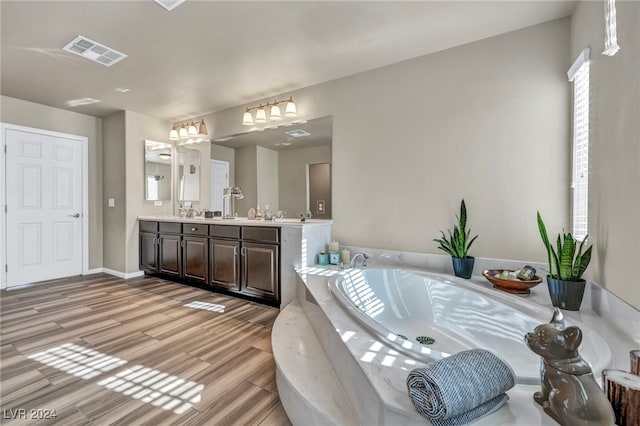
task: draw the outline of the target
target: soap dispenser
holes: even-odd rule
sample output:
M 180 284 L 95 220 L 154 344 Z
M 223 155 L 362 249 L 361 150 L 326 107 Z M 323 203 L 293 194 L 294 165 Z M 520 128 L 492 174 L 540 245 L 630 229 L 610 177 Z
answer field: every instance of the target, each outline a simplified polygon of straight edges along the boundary
M 263 213 L 261 209 L 259 203 L 257 206 L 255 219 L 257 220 L 261 220 L 263 216 Z

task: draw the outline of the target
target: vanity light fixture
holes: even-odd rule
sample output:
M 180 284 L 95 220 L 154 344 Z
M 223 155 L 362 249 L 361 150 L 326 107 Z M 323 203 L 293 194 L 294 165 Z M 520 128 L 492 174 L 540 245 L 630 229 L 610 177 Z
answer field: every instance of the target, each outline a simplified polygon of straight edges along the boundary
M 200 120 L 201 121 L 197 122 L 192 121 L 191 123 L 188 122 L 173 126 L 169 133 L 169 139 L 173 141 L 177 141 L 183 139 L 208 136 L 208 131 L 204 120 Z
M 285 110 L 284 117 L 297 117 L 297 110 L 296 105 L 291 96 L 289 99 L 271 102 L 267 102 L 266 105 L 259 104 L 258 106 L 248 107 L 244 113 L 242 124 L 247 126 L 252 125 L 255 123 L 267 123 L 267 108 L 269 111 L 269 121 L 279 121 L 282 119 L 281 112 L 279 105 L 285 103 Z M 250 111 L 256 110 L 255 119 Z

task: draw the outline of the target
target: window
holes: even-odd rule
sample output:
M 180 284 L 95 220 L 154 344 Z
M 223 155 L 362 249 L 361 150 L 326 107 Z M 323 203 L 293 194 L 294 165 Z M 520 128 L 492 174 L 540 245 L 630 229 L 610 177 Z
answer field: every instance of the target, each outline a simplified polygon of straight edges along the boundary
M 572 234 L 578 240 L 582 240 L 586 237 L 588 228 L 588 175 L 589 121 L 589 48 L 585 48 L 568 71 L 569 81 L 573 81 L 573 134 L 572 177 Z

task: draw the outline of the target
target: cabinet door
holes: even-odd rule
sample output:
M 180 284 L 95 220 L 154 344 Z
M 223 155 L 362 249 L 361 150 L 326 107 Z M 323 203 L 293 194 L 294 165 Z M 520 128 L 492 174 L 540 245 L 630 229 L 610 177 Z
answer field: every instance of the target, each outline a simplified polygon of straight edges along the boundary
M 159 234 L 159 271 L 162 273 L 177 276 L 181 276 L 181 256 L 182 252 L 181 247 L 181 236 L 179 235 Z
M 139 252 L 140 256 L 139 259 L 140 269 L 149 272 L 157 272 L 158 258 L 157 239 L 158 235 L 154 233 L 140 232 L 139 237 Z
M 188 236 L 183 236 L 182 244 L 183 248 L 183 277 L 193 281 L 208 283 L 208 239 L 204 238 Z
M 279 296 L 279 265 L 278 252 L 279 247 L 275 245 L 243 242 L 241 251 L 242 263 L 242 281 L 241 292 L 248 294 L 278 300 Z
M 222 240 L 216 239 L 210 239 L 211 284 L 231 290 L 240 291 L 239 259 L 240 243 L 237 241 Z

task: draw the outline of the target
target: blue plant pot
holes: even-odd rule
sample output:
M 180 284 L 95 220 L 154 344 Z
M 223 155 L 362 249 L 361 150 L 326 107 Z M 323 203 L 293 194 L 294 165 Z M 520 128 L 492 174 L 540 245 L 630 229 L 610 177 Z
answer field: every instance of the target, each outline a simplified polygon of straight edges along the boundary
M 566 281 L 553 278 L 547 275 L 547 282 L 552 305 L 559 308 L 572 311 L 579 311 L 583 299 L 586 283 L 584 279 L 577 281 Z
M 465 258 L 460 258 L 452 257 L 453 268 L 455 276 L 467 279 L 471 278 L 474 266 L 475 258 L 469 256 Z

